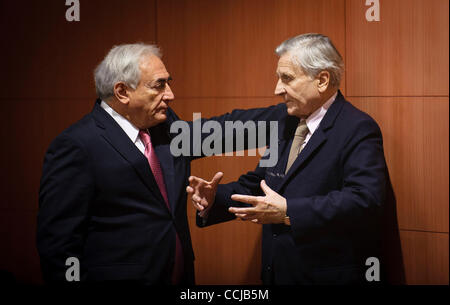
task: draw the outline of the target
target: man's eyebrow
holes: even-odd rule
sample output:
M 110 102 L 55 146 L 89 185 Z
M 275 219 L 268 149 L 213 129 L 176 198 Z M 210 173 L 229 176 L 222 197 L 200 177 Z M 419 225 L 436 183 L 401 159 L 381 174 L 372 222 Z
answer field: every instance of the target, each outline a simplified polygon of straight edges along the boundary
M 276 74 L 278 77 L 292 77 L 293 75 L 291 73 L 284 71 L 277 71 Z
M 172 77 L 170 76 L 166 78 L 159 78 L 154 81 L 156 82 L 167 82 L 172 80 Z

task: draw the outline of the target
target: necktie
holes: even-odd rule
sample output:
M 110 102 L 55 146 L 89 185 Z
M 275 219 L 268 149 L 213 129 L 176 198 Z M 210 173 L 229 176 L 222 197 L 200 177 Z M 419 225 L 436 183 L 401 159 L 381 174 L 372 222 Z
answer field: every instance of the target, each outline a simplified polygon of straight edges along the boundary
M 150 136 L 147 131 L 140 130 L 139 135 L 141 139 L 145 146 L 145 150 L 144 154 L 148 161 L 153 174 L 159 189 L 166 204 L 170 211 L 170 207 L 168 199 L 167 192 L 159 160 L 154 150 L 152 145 Z M 176 250 L 174 267 L 172 275 L 172 284 L 178 284 L 180 280 L 183 273 L 183 256 L 182 251 L 181 242 L 179 238 L 178 233 L 176 233 Z
M 288 159 L 288 161 L 286 169 L 285 174 L 287 173 L 301 151 L 302 150 L 302 146 L 308 133 L 308 128 L 306 124 L 306 120 L 302 119 L 299 123 L 296 129 L 295 134 L 290 151 Z

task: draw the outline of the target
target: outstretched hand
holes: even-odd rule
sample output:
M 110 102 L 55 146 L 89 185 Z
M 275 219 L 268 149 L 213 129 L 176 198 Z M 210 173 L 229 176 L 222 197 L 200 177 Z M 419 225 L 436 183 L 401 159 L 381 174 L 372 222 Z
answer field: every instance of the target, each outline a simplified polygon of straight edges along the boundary
M 214 202 L 217 189 L 219 183 L 223 176 L 223 172 L 217 172 L 211 181 L 207 181 L 201 178 L 194 176 L 189 176 L 189 184 L 186 188 L 187 193 L 192 196 L 192 202 L 195 209 L 199 211 L 199 214 L 202 218 L 205 214 L 211 207 Z
M 286 199 L 274 191 L 262 180 L 260 184 L 261 188 L 265 194 L 265 196 L 253 196 L 233 194 L 230 199 L 252 205 L 252 207 L 246 207 L 242 208 L 234 207 L 229 208 L 229 212 L 234 213 L 239 218 L 243 220 L 250 220 L 255 223 L 259 224 L 278 223 L 284 223 L 286 215 L 287 207 Z

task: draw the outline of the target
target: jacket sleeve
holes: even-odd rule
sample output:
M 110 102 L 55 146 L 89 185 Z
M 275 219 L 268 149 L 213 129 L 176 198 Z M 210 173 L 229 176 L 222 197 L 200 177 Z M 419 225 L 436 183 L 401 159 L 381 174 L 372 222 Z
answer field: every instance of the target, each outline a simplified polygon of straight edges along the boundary
M 343 184 L 342 188 L 330 192 L 322 196 L 287 198 L 287 213 L 290 217 L 291 229 L 295 239 L 298 240 L 324 230 L 335 230 L 367 224 L 377 218 L 381 212 L 385 198 L 386 186 L 388 182 L 386 176 L 386 165 L 384 157 L 382 138 L 378 125 L 372 120 L 364 120 L 358 124 L 353 134 L 349 135 L 348 140 L 342 151 L 340 165 L 343 170 Z
M 183 155 L 192 160 L 213 155 L 219 155 L 225 153 L 229 153 L 266 146 L 270 144 L 270 138 L 278 131 L 274 129 L 274 124 L 278 125 L 278 121 L 282 119 L 286 116 L 286 105 L 284 103 L 264 108 L 257 108 L 245 110 L 234 110 L 230 113 L 225 114 L 207 119 L 201 119 L 191 122 L 180 123 L 180 129 L 171 126 L 171 131 L 173 139 L 171 145 L 176 148 L 181 141 L 181 134 L 178 134 L 183 124 L 186 128 L 185 132 L 189 132 L 189 148 L 184 151 Z
M 76 257 L 82 263 L 83 248 L 87 227 L 89 204 L 94 195 L 94 186 L 93 177 L 91 173 L 87 154 L 80 145 L 63 133 L 52 142 L 45 156 L 39 194 L 39 208 L 37 226 L 37 247 L 40 255 L 42 272 L 45 281 L 62 283 L 66 281 L 65 274 L 69 267 L 65 265 L 68 257 Z M 83 274 L 79 275 L 83 278 Z

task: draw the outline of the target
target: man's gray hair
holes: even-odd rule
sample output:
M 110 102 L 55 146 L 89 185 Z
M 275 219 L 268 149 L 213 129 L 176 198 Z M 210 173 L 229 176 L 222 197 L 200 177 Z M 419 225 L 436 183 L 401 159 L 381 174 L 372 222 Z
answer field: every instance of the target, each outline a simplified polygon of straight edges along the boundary
M 275 50 L 275 52 L 279 57 L 286 53 L 291 53 L 293 63 L 298 65 L 307 76 L 315 77 L 322 71 L 328 71 L 330 74 L 330 85 L 333 87 L 339 87 L 341 79 L 344 69 L 344 65 L 342 57 L 335 47 L 330 39 L 325 35 L 313 33 L 307 33 L 289 39 L 280 44 Z
M 140 80 L 140 62 L 143 56 L 150 55 L 154 55 L 161 59 L 161 50 L 155 45 L 140 43 L 135 44 L 127 44 L 114 46 L 95 70 L 94 75 L 96 91 L 99 98 L 105 101 L 114 95 L 114 85 L 119 82 L 123 82 L 135 90 Z

